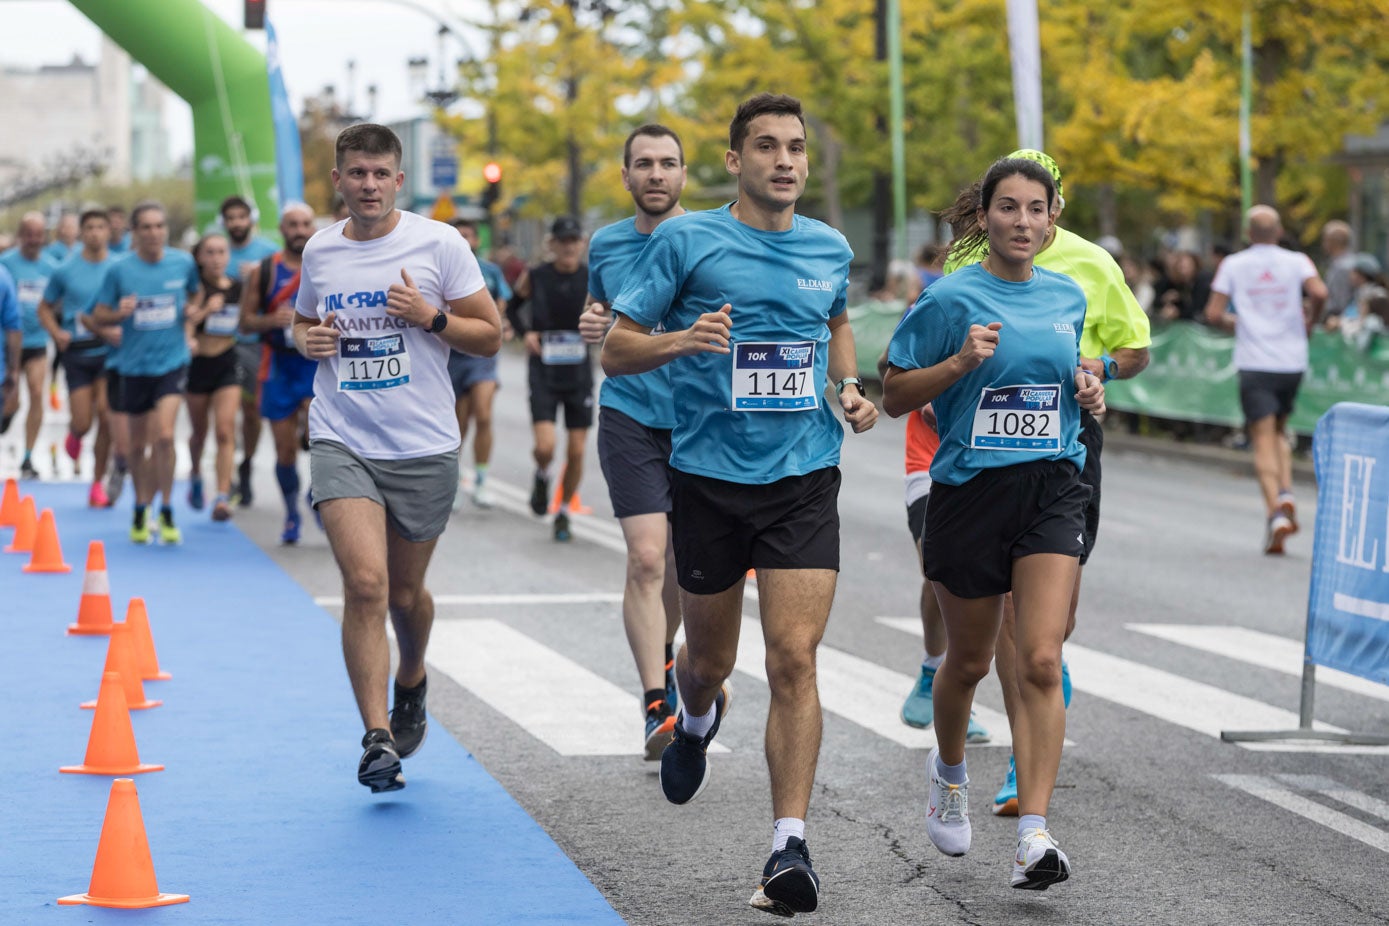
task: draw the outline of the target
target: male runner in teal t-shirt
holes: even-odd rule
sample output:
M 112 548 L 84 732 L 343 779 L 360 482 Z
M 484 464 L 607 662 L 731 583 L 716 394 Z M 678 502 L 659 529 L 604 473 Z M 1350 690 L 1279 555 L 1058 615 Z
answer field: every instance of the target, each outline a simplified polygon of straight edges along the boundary
M 763 93 L 740 105 L 731 125 L 725 168 L 738 179 L 738 200 L 722 209 L 676 217 L 659 225 L 612 306 L 618 318 L 605 343 L 602 362 L 609 375 L 644 373 L 669 362 L 678 402 L 672 444 L 674 544 L 687 641 L 676 660 L 682 703 L 672 742 L 663 752 L 660 779 L 668 801 L 683 804 L 698 796 L 709 780 L 706 752 L 730 703 L 726 680 L 733 669 L 747 571 L 757 569 L 771 699 L 766 736 L 774 818 L 773 850 L 751 904 L 785 916 L 817 909 L 819 885 L 803 835 L 819 750 L 822 719 L 813 666 L 835 591 L 839 563 L 838 462 L 843 430 L 823 395 L 828 381 L 837 383 L 838 404 L 855 433 L 872 428 L 878 413 L 858 382 L 853 337 L 845 310 L 851 249 L 837 230 L 794 213 L 808 176 L 805 122 L 798 99 Z
M 623 602 L 624 625 L 643 689 L 645 759 L 657 760 L 674 734 L 676 697 L 673 669 L 673 638 L 680 625 L 679 594 L 672 559 L 669 519 L 672 480 L 669 462 L 675 405 L 668 365 L 641 374 L 611 377 L 602 384 L 599 401 L 598 452 L 615 515 L 619 518 L 628 552 Z M 648 124 L 635 129 L 625 141 L 622 178 L 637 207 L 634 216 L 596 231 L 590 244 L 589 306 L 580 320 L 580 331 L 590 343 L 600 343 L 612 323 L 611 306 L 657 225 L 686 211 L 679 203 L 687 175 L 679 136 L 663 125 Z

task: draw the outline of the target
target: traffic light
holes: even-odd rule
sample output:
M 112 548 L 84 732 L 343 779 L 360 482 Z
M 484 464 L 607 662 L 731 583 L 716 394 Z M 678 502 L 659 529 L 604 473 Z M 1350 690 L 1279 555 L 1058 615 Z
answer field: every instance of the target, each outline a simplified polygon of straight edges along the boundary
M 499 199 L 502 175 L 502 168 L 496 161 L 486 163 L 483 170 L 483 175 L 487 185 L 482 189 L 481 204 L 484 209 L 490 212 Z
M 263 30 L 264 26 L 267 0 L 244 0 L 244 29 L 249 30 Z

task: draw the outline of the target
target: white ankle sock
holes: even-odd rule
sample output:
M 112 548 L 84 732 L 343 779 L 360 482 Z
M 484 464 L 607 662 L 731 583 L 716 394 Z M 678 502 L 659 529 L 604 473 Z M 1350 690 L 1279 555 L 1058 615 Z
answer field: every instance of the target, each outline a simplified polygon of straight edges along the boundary
M 932 656 L 927 652 L 923 657 L 922 664 L 923 668 L 933 669 L 931 670 L 939 669 L 946 655 L 942 653 L 938 656 Z
M 712 727 L 717 717 L 717 701 L 709 709 L 706 714 L 697 716 L 686 713 L 682 722 L 682 726 L 686 733 L 693 736 L 704 737 Z
M 1035 829 L 1046 830 L 1046 817 L 1041 815 L 1029 814 L 1029 815 L 1020 815 L 1017 826 L 1017 830 L 1019 837 L 1028 830 Z
M 785 849 L 788 839 L 793 836 L 804 840 L 805 830 L 805 820 L 797 818 L 778 818 L 774 824 L 774 832 L 773 853 Z

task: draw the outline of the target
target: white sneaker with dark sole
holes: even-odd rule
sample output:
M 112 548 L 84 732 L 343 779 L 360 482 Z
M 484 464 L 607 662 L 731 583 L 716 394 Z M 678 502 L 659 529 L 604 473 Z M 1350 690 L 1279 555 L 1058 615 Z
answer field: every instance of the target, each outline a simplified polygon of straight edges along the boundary
M 964 856 L 970 847 L 972 836 L 971 824 L 968 818 L 968 782 L 956 785 L 947 782 L 937 774 L 938 748 L 933 748 L 928 756 L 927 767 L 929 786 L 926 826 L 928 838 L 939 851 L 950 856 Z
M 1070 875 L 1069 860 L 1047 830 L 1033 828 L 1025 831 L 1019 838 L 1013 866 L 1012 887 L 1016 889 L 1041 891 L 1068 879 Z

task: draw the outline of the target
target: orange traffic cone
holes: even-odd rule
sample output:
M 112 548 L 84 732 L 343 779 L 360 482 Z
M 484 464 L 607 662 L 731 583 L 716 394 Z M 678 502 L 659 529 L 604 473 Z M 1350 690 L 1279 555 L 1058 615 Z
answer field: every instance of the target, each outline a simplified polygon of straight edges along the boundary
M 64 562 L 56 527 L 56 523 L 52 510 L 45 508 L 39 518 L 30 562 L 23 567 L 22 571 L 26 573 L 58 573 L 64 574 L 72 572 L 72 567 Z
M 67 632 L 74 635 L 102 635 L 110 633 L 114 619 L 110 596 L 109 579 L 102 540 L 90 541 L 82 594 L 80 601 L 77 622 L 69 625 Z
M 146 699 L 140 674 L 137 668 L 130 627 L 123 623 L 115 623 L 112 627 L 103 673 L 118 673 L 125 693 L 127 709 L 132 710 L 153 708 L 160 705 L 163 701 Z M 99 703 L 94 700 L 80 704 L 83 709 L 95 709 Z
M 32 553 L 37 529 L 37 517 L 33 496 L 25 496 L 19 504 L 19 510 L 16 521 L 14 534 L 9 545 L 4 548 L 5 553 Z
M 14 478 L 7 478 L 5 482 L 3 494 L 0 498 L 0 528 L 7 527 L 14 527 L 17 522 L 20 498 L 18 483 Z
M 189 895 L 161 893 L 158 888 L 135 785 L 131 778 L 117 778 L 112 784 L 88 892 L 59 898 L 59 905 L 85 904 L 116 908 L 142 908 L 188 902 Z
M 139 757 L 120 676 L 113 672 L 105 672 L 103 677 L 83 765 L 60 767 L 59 772 L 104 775 L 128 775 L 164 770 L 163 765 L 141 763 Z
M 139 597 L 130 599 L 125 621 L 130 628 L 136 668 L 143 680 L 169 680 L 172 674 L 160 670 L 144 599 Z
M 550 513 L 556 513 L 563 501 L 562 495 L 563 491 L 564 473 L 562 468 L 559 480 L 557 480 L 555 492 L 549 508 Z M 570 513 L 577 514 L 592 514 L 592 508 L 582 504 L 578 489 L 576 488 L 570 503 Z

